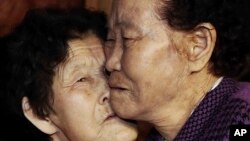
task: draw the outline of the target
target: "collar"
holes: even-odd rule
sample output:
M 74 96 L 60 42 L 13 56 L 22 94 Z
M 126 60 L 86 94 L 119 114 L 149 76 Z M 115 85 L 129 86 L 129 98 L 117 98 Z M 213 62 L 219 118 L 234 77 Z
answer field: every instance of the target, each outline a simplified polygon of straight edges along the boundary
M 204 98 L 194 111 L 183 127 L 178 134 L 175 139 L 175 141 L 184 140 L 194 140 L 198 138 L 200 136 L 202 136 L 202 134 L 206 128 L 207 124 L 208 126 L 210 122 L 213 118 L 213 115 L 216 114 L 220 106 L 227 101 L 228 97 L 237 90 L 235 85 L 235 81 L 229 78 L 222 78 L 217 81 L 221 81 L 218 86 L 213 87 L 206 95 Z

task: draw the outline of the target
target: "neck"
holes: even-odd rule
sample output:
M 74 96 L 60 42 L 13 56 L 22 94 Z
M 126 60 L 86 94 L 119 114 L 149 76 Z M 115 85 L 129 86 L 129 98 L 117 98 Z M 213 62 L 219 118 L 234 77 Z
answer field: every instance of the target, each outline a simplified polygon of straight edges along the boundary
M 178 90 L 176 98 L 168 102 L 167 100 L 162 106 L 156 108 L 157 110 L 151 113 L 151 119 L 150 121 L 163 137 L 164 137 L 170 141 L 173 140 L 184 125 L 187 120 L 191 115 L 193 111 L 199 104 L 205 96 L 209 90 L 211 90 L 212 87 L 215 82 L 215 81 L 219 78 L 215 76 L 210 74 L 207 71 L 196 73 L 194 73 L 190 75 L 187 79 L 184 80 L 181 86 L 177 88 Z

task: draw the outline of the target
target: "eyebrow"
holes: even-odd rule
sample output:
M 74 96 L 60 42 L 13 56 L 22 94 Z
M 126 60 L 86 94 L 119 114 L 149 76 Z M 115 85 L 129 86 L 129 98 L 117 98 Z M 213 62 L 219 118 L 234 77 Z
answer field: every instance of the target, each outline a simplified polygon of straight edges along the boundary
M 116 25 L 120 27 L 131 28 L 137 29 L 140 27 L 138 26 L 137 25 L 130 22 L 122 21 L 120 23 L 119 21 Z
M 133 30 L 133 32 L 135 32 L 139 34 L 143 34 L 143 32 L 140 26 L 136 24 L 129 22 L 123 21 L 116 24 L 119 28 L 120 26 L 123 31 L 125 30 L 129 31 Z

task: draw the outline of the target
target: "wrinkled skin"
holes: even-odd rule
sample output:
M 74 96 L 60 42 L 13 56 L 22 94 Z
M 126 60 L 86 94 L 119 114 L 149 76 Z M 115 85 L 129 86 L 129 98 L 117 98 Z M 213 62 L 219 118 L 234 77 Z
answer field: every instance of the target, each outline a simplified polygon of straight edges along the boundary
M 109 29 L 108 38 L 105 47 L 105 54 L 107 59 L 106 68 L 110 73 L 109 81 L 109 85 L 111 89 L 111 103 L 112 107 L 118 115 L 124 118 L 149 122 L 166 138 L 172 140 L 184 124 L 196 106 L 201 100 L 204 95 L 210 88 L 217 78 L 209 71 L 209 63 L 208 61 L 211 56 L 216 39 L 216 33 L 213 26 L 208 23 L 202 23 L 193 31 L 187 32 L 176 30 L 170 27 L 165 20 L 161 19 L 159 15 L 159 8 L 162 1 L 158 0 L 137 1 L 133 0 L 115 0 L 113 4 L 112 13 L 109 22 Z
M 134 141 L 137 136 L 137 131 L 135 125 L 126 122 L 115 116 L 109 102 L 110 100 L 110 94 L 106 79 L 103 72 L 105 59 L 103 51 L 102 42 L 92 33 L 88 33 L 90 34 L 84 35 L 82 39 L 77 39 L 69 41 L 70 50 L 69 52 L 69 56 L 65 62 L 59 65 L 54 80 L 53 88 L 54 92 L 54 100 L 53 109 L 55 110 L 55 114 L 51 114 L 50 118 L 55 125 L 64 133 L 69 140 L 74 141 L 125 141 Z

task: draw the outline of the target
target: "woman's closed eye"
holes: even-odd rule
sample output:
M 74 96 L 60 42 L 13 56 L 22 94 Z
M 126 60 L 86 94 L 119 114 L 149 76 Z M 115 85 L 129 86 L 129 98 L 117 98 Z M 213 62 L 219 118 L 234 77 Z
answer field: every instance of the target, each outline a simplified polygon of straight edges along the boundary
M 135 39 L 133 38 L 126 37 L 122 37 L 123 43 L 125 47 L 129 47 L 131 44 L 135 42 Z
M 129 41 L 134 40 L 134 38 L 126 37 L 122 37 L 123 41 Z
M 81 78 L 77 79 L 73 85 L 74 88 L 84 87 L 90 84 L 89 79 L 86 77 L 79 77 Z
M 75 82 L 86 82 L 86 78 L 84 77 L 82 77 Z

